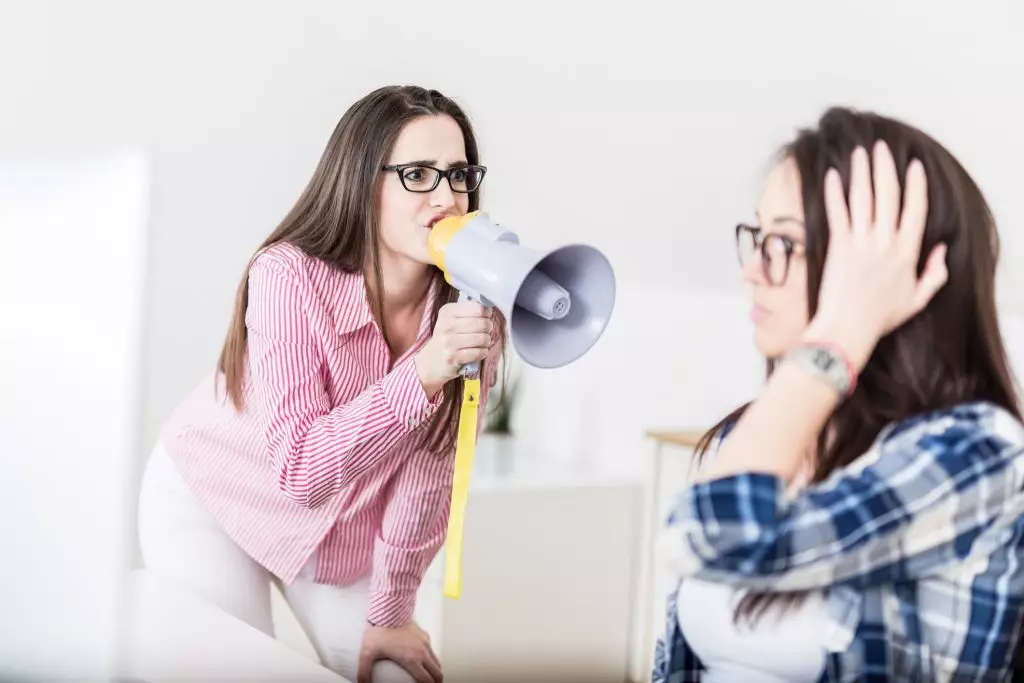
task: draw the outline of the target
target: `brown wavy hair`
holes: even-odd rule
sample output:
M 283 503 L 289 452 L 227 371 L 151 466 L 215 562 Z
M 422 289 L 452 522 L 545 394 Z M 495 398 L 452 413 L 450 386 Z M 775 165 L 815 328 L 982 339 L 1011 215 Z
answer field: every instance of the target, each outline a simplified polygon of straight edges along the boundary
M 926 133 L 901 121 L 871 113 L 837 107 L 826 110 L 814 128 L 803 129 L 777 153 L 777 162 L 792 158 L 799 171 L 806 229 L 807 299 L 810 316 L 816 312 L 829 235 L 824 199 L 824 177 L 830 167 L 838 170 L 849 193 L 851 152 L 858 146 L 870 150 L 878 139 L 887 142 L 896 162 L 901 187 L 911 159 L 921 160 L 928 179 L 928 213 L 918 269 L 919 274 L 930 251 L 941 242 L 948 245 L 948 280 L 923 311 L 880 340 L 860 377 L 855 392 L 835 409 L 818 439 L 814 482 L 819 482 L 868 451 L 885 425 L 966 402 L 988 401 L 1021 418 L 1017 386 L 1010 367 L 997 316 L 995 277 L 1000 245 L 994 218 L 980 188 L 953 155 Z M 757 618 L 776 602 L 787 608 L 800 602 L 804 594 L 750 592 L 739 603 L 735 617 Z M 703 459 L 712 443 L 742 416 L 749 403 L 734 410 L 703 435 L 696 448 L 697 459 Z M 766 371 L 770 377 L 775 362 L 768 359 Z
M 478 141 L 466 113 L 456 102 L 435 90 L 410 85 L 381 87 L 363 97 L 346 111 L 334 129 L 310 181 L 290 211 L 256 251 L 285 242 L 345 273 L 365 273 L 371 310 L 384 336 L 388 338 L 383 311 L 383 291 L 376 200 L 382 177 L 381 171 L 404 125 L 421 116 L 449 116 L 461 127 L 469 165 L 480 163 Z M 218 370 L 223 373 L 227 394 L 238 411 L 244 409 L 243 388 L 246 367 L 247 333 L 245 318 L 248 299 L 248 265 L 239 285 L 230 324 L 218 362 Z M 442 404 L 424 433 L 425 445 L 443 454 L 453 448 L 458 424 L 463 378 L 444 384 Z M 438 311 L 444 304 L 458 300 L 458 292 L 445 281 L 439 269 L 434 276 L 440 292 L 431 315 L 431 328 L 436 323 Z M 493 316 L 504 355 L 507 323 L 497 309 Z M 476 211 L 480 205 L 479 189 L 468 196 L 469 211 Z M 480 365 L 480 376 L 489 371 L 484 360 Z

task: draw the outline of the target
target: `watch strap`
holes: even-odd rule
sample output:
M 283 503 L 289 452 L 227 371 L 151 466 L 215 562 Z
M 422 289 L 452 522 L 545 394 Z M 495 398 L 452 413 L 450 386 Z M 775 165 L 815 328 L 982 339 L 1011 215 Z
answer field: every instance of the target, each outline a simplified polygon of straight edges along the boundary
M 794 362 L 815 376 L 827 382 L 843 397 L 851 395 L 856 387 L 857 374 L 843 352 L 834 345 L 821 342 L 806 342 L 789 351 L 784 357 L 785 361 Z

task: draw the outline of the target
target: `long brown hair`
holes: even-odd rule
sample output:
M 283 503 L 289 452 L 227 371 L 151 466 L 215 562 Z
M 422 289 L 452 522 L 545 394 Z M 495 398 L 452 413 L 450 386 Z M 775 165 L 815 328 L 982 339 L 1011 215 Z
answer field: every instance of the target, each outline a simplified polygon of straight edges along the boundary
M 864 454 L 887 424 L 966 402 L 986 401 L 1002 407 L 1020 419 L 1019 398 L 997 318 L 995 278 L 1000 246 L 995 222 L 980 188 L 952 154 L 927 134 L 903 122 L 875 114 L 837 107 L 826 110 L 815 128 L 799 130 L 795 138 L 780 150 L 777 160 L 792 159 L 799 170 L 806 230 L 807 298 L 810 315 L 816 311 L 829 235 L 824 202 L 824 176 L 829 167 L 838 169 L 849 192 L 851 154 L 858 145 L 870 150 L 878 139 L 888 143 L 897 164 L 901 187 L 910 160 L 920 159 L 927 175 L 929 208 L 918 271 L 935 245 L 947 243 L 949 280 L 922 312 L 880 340 L 860 377 L 855 392 L 836 409 L 818 439 L 815 483 Z M 750 593 L 741 599 L 736 616 L 759 616 L 774 602 L 790 606 L 800 601 L 802 594 Z M 702 459 L 716 438 L 741 417 L 749 403 L 731 412 L 704 435 L 696 447 L 697 457 Z M 767 360 L 767 375 L 771 374 L 774 362 Z
M 383 335 L 387 338 L 383 308 L 383 290 L 376 204 L 382 169 L 404 125 L 420 116 L 450 116 L 462 130 L 468 164 L 479 164 L 480 158 L 477 140 L 467 115 L 457 103 L 437 91 L 415 86 L 387 86 L 372 91 L 351 106 L 336 125 L 309 183 L 285 218 L 255 251 L 285 242 L 341 271 L 365 274 L 370 307 Z M 237 410 L 243 410 L 247 341 L 246 316 L 249 266 L 239 284 L 229 328 L 218 362 L 218 370 L 223 373 L 227 394 Z M 442 403 L 424 436 L 427 446 L 444 454 L 452 447 L 457 429 L 462 378 L 445 383 Z M 431 328 L 435 324 L 440 307 L 458 299 L 458 291 L 449 285 L 437 269 L 434 285 L 440 288 L 431 315 Z M 504 354 L 506 323 L 497 309 L 493 315 Z M 476 211 L 480 205 L 480 190 L 468 195 L 469 211 Z M 483 361 L 480 366 L 481 376 L 490 371 Z

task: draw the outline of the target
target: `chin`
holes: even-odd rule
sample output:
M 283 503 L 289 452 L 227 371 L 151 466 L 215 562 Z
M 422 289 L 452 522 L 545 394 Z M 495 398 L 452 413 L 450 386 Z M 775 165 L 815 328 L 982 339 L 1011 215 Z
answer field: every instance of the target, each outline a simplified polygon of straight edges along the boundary
M 435 265 L 431 259 L 428 252 L 425 250 L 421 253 L 417 252 L 410 255 L 411 259 L 421 264 L 431 266 Z
M 786 351 L 788 347 L 784 344 L 774 335 L 772 335 L 759 328 L 755 330 L 754 339 L 754 344 L 759 354 L 770 360 L 781 357 Z

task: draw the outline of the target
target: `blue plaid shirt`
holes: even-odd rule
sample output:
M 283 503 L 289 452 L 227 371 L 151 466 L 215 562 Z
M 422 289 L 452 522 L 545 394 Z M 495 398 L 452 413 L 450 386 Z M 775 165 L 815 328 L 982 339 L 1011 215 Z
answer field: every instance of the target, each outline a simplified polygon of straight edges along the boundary
M 777 591 L 823 590 L 831 627 L 821 635 L 827 655 L 822 681 L 1008 681 L 1024 604 L 1024 428 L 1011 414 L 987 403 L 972 403 L 903 421 L 884 430 L 869 451 L 852 464 L 792 495 L 777 477 L 756 473 L 739 474 L 692 485 L 677 498 L 667 521 L 666 534 L 674 575 L 721 582 L 742 589 Z M 656 645 L 653 683 L 700 682 L 702 665 L 678 626 L 676 588 L 667 599 L 667 628 Z

